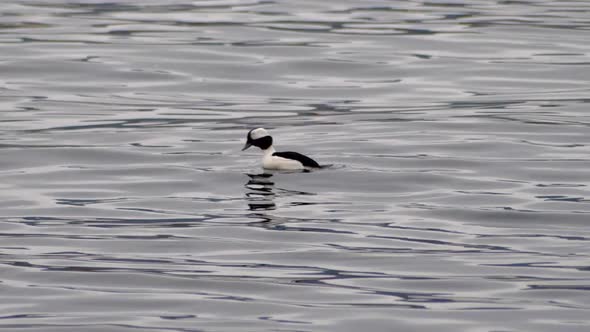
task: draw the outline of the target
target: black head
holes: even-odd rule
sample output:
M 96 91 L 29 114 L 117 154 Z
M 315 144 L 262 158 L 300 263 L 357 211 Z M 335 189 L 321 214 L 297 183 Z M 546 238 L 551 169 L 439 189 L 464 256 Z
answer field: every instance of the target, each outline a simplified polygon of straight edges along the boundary
M 257 128 L 249 131 L 247 137 L 247 141 L 242 150 L 242 151 L 247 149 L 251 146 L 256 146 L 263 150 L 265 150 L 271 146 L 273 142 L 272 138 L 265 129 L 261 128 Z

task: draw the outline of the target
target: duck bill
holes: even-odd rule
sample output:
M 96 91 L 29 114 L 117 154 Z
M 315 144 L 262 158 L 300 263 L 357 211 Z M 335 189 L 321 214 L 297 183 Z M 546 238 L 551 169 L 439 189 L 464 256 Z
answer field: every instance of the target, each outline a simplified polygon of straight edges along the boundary
M 243 152 L 245 150 L 252 146 L 252 144 L 248 142 L 247 142 L 242 149 Z

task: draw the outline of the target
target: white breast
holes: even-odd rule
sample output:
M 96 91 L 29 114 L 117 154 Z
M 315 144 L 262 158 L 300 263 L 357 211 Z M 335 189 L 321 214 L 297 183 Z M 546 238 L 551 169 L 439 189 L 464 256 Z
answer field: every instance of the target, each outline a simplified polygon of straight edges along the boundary
M 282 170 L 300 170 L 304 168 L 303 164 L 300 162 L 295 160 L 269 155 L 265 155 L 263 159 L 263 167 L 267 169 Z

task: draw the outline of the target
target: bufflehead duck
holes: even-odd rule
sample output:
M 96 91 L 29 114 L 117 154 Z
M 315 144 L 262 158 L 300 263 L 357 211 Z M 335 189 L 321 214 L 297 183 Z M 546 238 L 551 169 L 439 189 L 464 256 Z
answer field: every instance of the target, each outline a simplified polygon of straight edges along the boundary
M 247 149 L 251 146 L 256 146 L 263 150 L 264 154 L 262 161 L 264 169 L 285 170 L 302 170 L 322 167 L 314 160 L 306 156 L 296 152 L 276 152 L 273 146 L 273 139 L 264 128 L 256 128 L 249 131 L 246 143 L 242 150 L 243 151 Z

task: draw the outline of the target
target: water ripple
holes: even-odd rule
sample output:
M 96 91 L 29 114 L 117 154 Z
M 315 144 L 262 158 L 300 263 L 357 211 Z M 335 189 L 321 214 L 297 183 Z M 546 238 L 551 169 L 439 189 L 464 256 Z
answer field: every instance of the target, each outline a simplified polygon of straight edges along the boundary
M 299 2 L 256 0 L 202 1 L 73 1 L 19 0 L 0 4 L 0 122 L 0 179 L 0 262 L 3 303 L 0 307 L 0 329 L 40 331 L 241 331 L 389 331 L 393 325 L 400 330 L 474 331 L 586 331 L 589 324 L 588 223 L 590 189 L 588 118 L 589 5 L 582 1 L 383 1 Z M 262 172 L 257 151 L 239 152 L 248 129 L 261 126 L 270 130 L 279 149 L 300 151 L 334 167 L 310 173 Z

